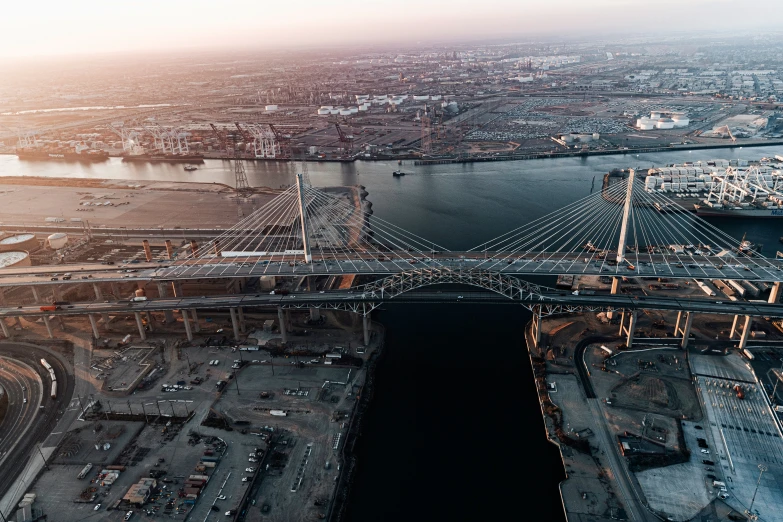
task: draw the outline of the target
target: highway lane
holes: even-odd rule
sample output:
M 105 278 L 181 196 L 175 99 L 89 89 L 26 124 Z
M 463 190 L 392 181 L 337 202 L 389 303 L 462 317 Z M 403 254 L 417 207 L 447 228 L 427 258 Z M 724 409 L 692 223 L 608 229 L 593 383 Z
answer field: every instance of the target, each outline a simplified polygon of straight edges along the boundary
M 676 279 L 696 278 L 759 281 L 783 281 L 783 261 L 764 258 L 744 259 L 732 259 L 725 256 L 679 256 L 656 254 L 634 254 L 627 257 L 631 263 L 615 264 L 604 259 L 595 259 L 588 253 L 559 254 L 546 252 L 522 255 L 501 252 L 489 253 L 489 260 L 475 253 L 450 252 L 433 254 L 429 257 L 411 253 L 391 254 L 358 254 L 352 259 L 315 252 L 312 263 L 305 263 L 301 255 L 294 254 L 258 256 L 216 257 L 154 263 L 128 263 L 110 267 L 94 263 L 0 269 L 0 286 L 49 285 L 55 280 L 60 284 L 77 284 L 88 280 L 92 282 L 149 281 L 169 281 L 181 279 L 255 277 L 267 275 L 290 276 L 360 274 L 384 276 L 417 270 L 487 270 L 497 273 L 514 276 L 567 274 L 630 277 L 662 277 Z M 63 280 L 65 273 L 69 279 Z
M 54 311 L 41 311 L 40 305 L 0 308 L 0 317 L 71 315 L 81 315 L 89 313 L 125 313 L 187 309 L 215 309 L 241 307 L 289 307 L 326 306 L 346 308 L 361 308 L 361 304 L 402 303 L 436 303 L 527 304 L 579 306 L 599 309 L 631 309 L 680 310 L 714 314 L 783 317 L 783 304 L 776 304 L 721 300 L 714 298 L 695 298 L 598 294 L 588 295 L 552 290 L 538 294 L 518 292 L 514 299 L 502 294 L 484 290 L 440 291 L 426 289 L 404 292 L 396 295 L 380 291 L 364 292 L 353 290 L 330 290 L 318 292 L 298 292 L 284 296 L 276 294 L 256 294 L 222 295 L 151 299 L 139 301 L 75 302 L 60 306 Z

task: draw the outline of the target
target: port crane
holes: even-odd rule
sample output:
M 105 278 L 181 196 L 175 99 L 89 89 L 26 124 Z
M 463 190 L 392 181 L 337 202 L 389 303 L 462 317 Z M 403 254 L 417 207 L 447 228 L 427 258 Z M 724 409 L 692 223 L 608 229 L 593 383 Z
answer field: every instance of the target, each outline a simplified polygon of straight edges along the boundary
M 341 147 L 344 153 L 351 153 L 353 150 L 353 142 L 354 138 L 353 135 L 349 135 L 344 132 L 338 123 L 335 122 L 334 124 L 338 133 L 339 139 L 341 143 Z
M 730 127 L 729 129 L 728 125 L 724 125 L 724 126 L 718 128 L 713 131 L 716 133 L 726 133 L 732 141 L 732 143 L 736 143 L 736 139 L 731 132 Z
M 228 153 L 228 145 L 226 137 L 225 132 L 221 132 L 213 123 L 209 123 L 211 128 L 218 141 L 220 148 L 221 152 Z

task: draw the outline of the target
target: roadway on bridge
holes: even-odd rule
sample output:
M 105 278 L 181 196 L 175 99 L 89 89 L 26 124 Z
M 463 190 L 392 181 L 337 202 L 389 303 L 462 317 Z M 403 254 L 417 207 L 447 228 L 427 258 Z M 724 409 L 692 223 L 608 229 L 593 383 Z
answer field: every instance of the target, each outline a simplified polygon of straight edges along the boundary
M 534 259 L 514 257 L 504 260 L 501 253 L 492 253 L 501 258 L 493 260 L 480 257 L 446 257 L 391 259 L 380 260 L 368 255 L 361 259 L 343 260 L 324 258 L 307 264 L 298 256 L 272 256 L 263 260 L 249 257 L 225 258 L 218 257 L 156 263 L 129 263 L 109 267 L 98 264 L 85 264 L 8 268 L 0 271 L 0 286 L 49 285 L 56 281 L 60 284 L 82 283 L 86 280 L 94 282 L 147 281 L 167 281 L 187 279 L 258 277 L 267 275 L 286 276 L 361 274 L 384 276 L 425 269 L 461 271 L 486 270 L 505 275 L 586 275 L 632 277 L 662 277 L 678 279 L 696 278 L 759 281 L 783 281 L 783 261 L 761 260 L 762 264 L 732 262 L 716 257 L 686 264 L 658 255 L 639 256 L 637 264 L 624 263 L 613 265 L 605 262 L 591 261 L 578 254 L 553 256 L 541 254 Z
M 222 295 L 151 299 L 140 301 L 77 302 L 62 305 L 55 311 L 42 311 L 39 305 L 0 308 L 0 317 L 11 317 L 53 315 L 79 315 L 91 313 L 125 313 L 187 309 L 214 309 L 244 307 L 332 307 L 342 304 L 344 308 L 366 304 L 368 309 L 386 302 L 405 303 L 455 303 L 549 305 L 561 305 L 599 309 L 646 309 L 684 311 L 702 313 L 775 317 L 783 317 L 783 304 L 757 303 L 709 299 L 695 299 L 654 296 L 631 296 L 620 294 L 575 295 L 569 292 L 555 292 L 529 295 L 519 299 L 512 299 L 496 292 L 467 290 L 463 291 L 422 289 L 405 292 L 396 295 L 382 292 L 359 292 L 351 290 L 335 290 L 316 292 L 300 292 L 283 296 L 276 294 L 254 294 Z

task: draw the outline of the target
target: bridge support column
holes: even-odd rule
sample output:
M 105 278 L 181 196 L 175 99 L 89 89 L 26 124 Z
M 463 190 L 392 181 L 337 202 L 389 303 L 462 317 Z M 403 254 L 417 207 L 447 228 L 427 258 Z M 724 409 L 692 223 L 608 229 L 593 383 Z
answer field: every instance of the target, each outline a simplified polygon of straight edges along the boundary
M 618 293 L 620 288 L 620 281 L 621 281 L 619 277 L 613 277 L 612 279 L 611 294 L 614 295 Z M 607 313 L 607 317 L 609 320 L 613 319 L 614 315 L 614 311 L 608 311 Z
M 112 294 L 115 298 L 115 299 L 120 300 L 121 298 L 121 294 L 120 289 L 118 283 L 114 282 L 110 282 L 110 286 Z
M 318 321 L 320 318 L 320 308 L 311 307 L 309 308 L 310 318 L 311 321 Z M 307 276 L 306 278 L 307 284 L 307 288 L 308 292 L 312 292 L 314 290 L 313 285 L 313 277 Z
M 747 345 L 747 341 L 751 331 L 752 323 L 752 316 L 746 316 L 745 319 L 743 331 L 741 336 L 739 345 L 739 349 L 745 349 Z
M 770 296 L 768 302 L 771 304 L 775 304 L 780 301 L 781 291 L 781 282 L 780 281 L 773 283 L 770 293 Z
M 94 338 L 99 340 L 100 336 L 98 328 L 97 323 L 97 322 L 94 315 L 92 314 L 88 314 L 88 316 L 92 329 Z
M 168 297 L 168 294 L 165 283 L 158 283 L 158 290 L 160 298 L 164 298 Z M 165 323 L 169 324 L 174 322 L 174 318 L 172 310 L 165 310 L 164 313 Z
M 104 298 L 103 293 L 100 287 L 97 283 L 93 283 L 93 288 L 95 295 L 97 301 L 103 302 Z M 104 325 L 108 324 L 110 319 L 108 313 L 104 312 L 101 315 Z
M 32 292 L 34 301 L 36 303 L 40 303 L 40 299 L 39 294 L 36 287 L 31 285 L 30 288 Z
M 694 314 L 690 312 L 679 311 L 678 314 L 674 333 L 675 337 L 682 335 L 680 346 L 684 349 L 686 349 L 688 345 Z M 685 314 L 684 323 L 683 322 L 683 313 Z
M 285 317 L 284 312 L 282 307 L 278 307 L 277 309 L 279 325 L 280 330 L 282 338 L 282 343 L 285 344 L 287 343 L 287 329 Z
M 193 328 L 194 332 L 198 333 L 200 332 L 200 328 L 198 315 L 196 309 L 193 309 L 190 311 L 193 317 Z
M 238 315 L 240 332 L 242 333 L 246 333 L 246 326 L 243 309 L 242 307 L 238 307 L 237 309 L 237 313 Z
M 229 309 L 232 325 L 234 335 L 234 339 L 238 341 L 240 338 L 240 333 L 237 314 L 237 309 L 233 307 Z
M 142 320 L 141 313 L 139 312 L 134 312 L 134 314 L 139 332 L 139 333 L 141 340 L 146 340 L 146 334 Z
M 184 297 L 184 294 L 181 283 L 180 281 L 173 281 L 172 284 L 172 290 L 175 297 Z
M 531 335 L 534 348 L 539 348 L 541 341 L 541 306 L 535 306 L 532 311 L 533 315 L 531 323 Z
M 52 339 L 54 338 L 49 318 L 48 316 L 43 316 L 43 321 L 46 328 L 47 332 L 49 338 Z
M 52 293 L 53 301 L 62 301 L 62 297 L 60 289 L 58 286 L 53 286 L 52 289 Z
M 182 309 L 181 311 L 183 319 L 183 323 L 185 328 L 186 334 L 188 341 L 193 341 L 193 335 L 188 315 L 188 311 L 186 309 Z
M 732 327 L 731 329 L 729 338 L 732 339 L 734 338 L 737 332 L 737 329 L 739 322 L 740 315 L 735 315 L 733 320 Z
M 4 337 L 9 339 L 11 338 L 11 334 L 9 329 L 5 321 L 5 320 L 0 318 L 0 328 L 2 328 L 2 332 L 4 336 Z
M 633 346 L 635 328 L 638 317 L 638 310 L 633 310 L 629 315 L 629 321 L 627 327 L 625 324 L 625 317 L 626 313 L 623 311 L 621 319 L 620 335 L 627 335 L 626 345 L 629 349 Z
M 370 342 L 370 313 L 363 313 L 363 325 L 364 345 L 365 347 L 369 346 Z

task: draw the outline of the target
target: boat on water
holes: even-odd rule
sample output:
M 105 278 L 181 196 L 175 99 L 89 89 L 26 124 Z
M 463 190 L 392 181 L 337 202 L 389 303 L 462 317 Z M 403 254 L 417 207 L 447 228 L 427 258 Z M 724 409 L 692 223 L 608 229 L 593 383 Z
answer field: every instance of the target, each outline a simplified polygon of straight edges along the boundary
M 197 170 L 197 167 L 193 165 L 186 165 L 184 168 L 185 171 L 193 171 Z
M 744 217 L 753 218 L 779 218 L 783 217 L 783 207 L 742 206 L 729 206 L 725 205 L 719 206 L 710 206 L 702 204 L 694 204 L 695 213 L 700 216 Z
M 55 148 L 18 148 L 15 153 L 20 160 L 31 161 L 53 161 L 76 162 L 99 162 L 108 160 L 109 156 L 108 152 L 95 149 L 77 149 Z
M 186 163 L 190 164 L 195 163 L 199 164 L 204 163 L 204 159 L 203 155 L 197 154 L 130 154 L 122 156 L 122 162 L 138 162 L 161 163 Z
M 401 171 L 402 170 L 396 170 L 393 172 L 393 176 L 396 177 L 400 177 L 406 175 L 406 173 Z

